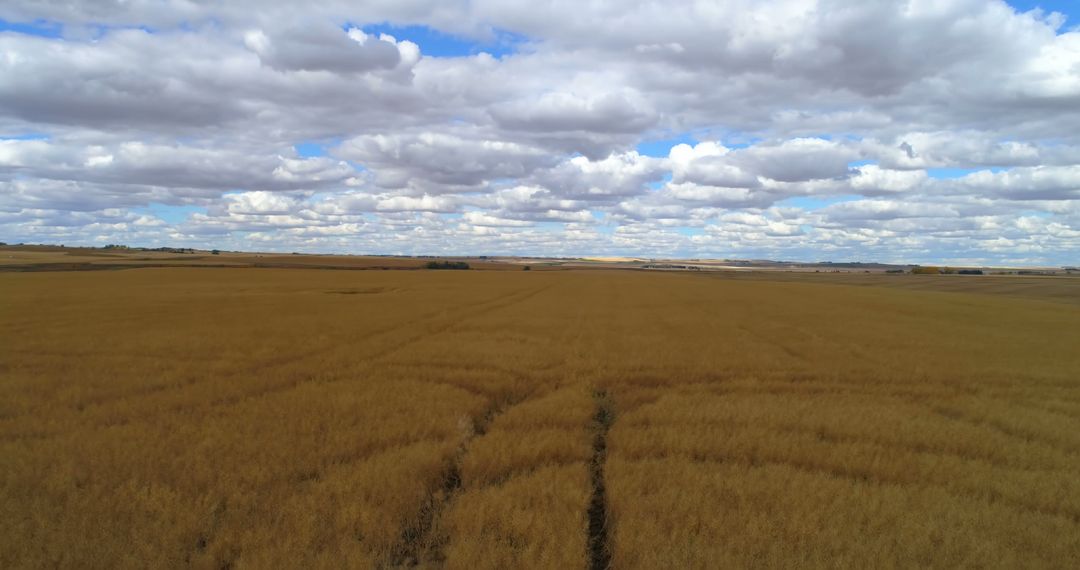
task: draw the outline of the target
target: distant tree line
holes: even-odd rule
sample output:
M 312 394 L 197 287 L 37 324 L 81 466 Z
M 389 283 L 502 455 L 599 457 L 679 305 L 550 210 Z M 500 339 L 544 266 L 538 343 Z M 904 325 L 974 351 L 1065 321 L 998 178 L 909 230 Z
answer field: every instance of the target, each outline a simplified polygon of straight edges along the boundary
M 702 268 L 698 266 L 673 264 L 645 264 L 641 266 L 644 269 L 670 269 L 685 270 L 698 271 Z
M 471 268 L 467 262 L 459 261 L 430 261 L 425 264 L 425 269 L 446 270 L 467 270 Z
M 193 254 L 197 251 L 193 248 L 184 248 L 162 247 L 156 248 L 134 248 L 143 251 L 147 251 L 168 253 L 181 254 Z
M 980 269 L 956 269 L 948 267 L 922 266 L 916 266 L 910 271 L 914 274 L 949 274 L 972 275 L 982 275 L 985 273 Z
M 176 247 L 158 247 L 154 248 L 146 247 L 134 247 L 122 244 L 107 244 L 101 249 L 112 250 L 141 251 L 177 254 L 195 254 L 200 252 L 194 248 Z M 220 250 L 215 249 L 210 253 L 217 254 L 221 254 Z M 62 244 L 60 247 L 64 247 Z

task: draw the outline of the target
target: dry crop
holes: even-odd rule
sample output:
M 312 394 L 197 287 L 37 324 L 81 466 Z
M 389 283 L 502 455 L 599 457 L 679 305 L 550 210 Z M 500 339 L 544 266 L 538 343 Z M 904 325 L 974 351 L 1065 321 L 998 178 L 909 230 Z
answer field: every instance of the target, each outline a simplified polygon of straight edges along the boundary
M 912 286 L 890 286 L 883 276 L 870 281 L 619 271 L 335 271 L 177 267 L 98 271 L 0 274 L 0 568 L 300 568 L 425 566 L 455 568 L 975 567 L 1077 567 L 1080 563 L 1080 310 L 1076 280 L 1046 280 L 1018 291 L 1000 278 L 964 277 L 963 291 L 953 291 L 957 276 L 904 276 Z

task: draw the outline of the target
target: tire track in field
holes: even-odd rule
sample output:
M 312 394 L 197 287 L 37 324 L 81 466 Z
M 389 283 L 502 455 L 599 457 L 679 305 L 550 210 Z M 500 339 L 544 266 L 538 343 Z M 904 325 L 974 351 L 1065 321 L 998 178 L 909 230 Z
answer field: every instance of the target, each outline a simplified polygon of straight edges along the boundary
M 1077 443 L 1048 436 L 1044 434 L 1012 426 L 999 418 L 991 417 L 975 417 L 961 408 L 943 404 L 921 403 L 926 408 L 943 418 L 970 426 L 987 429 L 998 433 L 1024 444 L 1041 444 L 1061 453 L 1073 455 L 1080 453 Z
M 198 559 L 206 556 L 208 548 L 215 540 L 222 524 L 228 505 L 226 499 L 222 498 L 215 503 L 208 517 L 207 522 L 197 538 L 192 550 L 185 555 L 185 563 L 190 566 L 195 562 L 193 558 Z M 232 563 L 227 560 L 221 567 L 231 567 Z
M 471 443 L 478 437 L 484 435 L 492 422 L 500 415 L 510 409 L 532 398 L 532 393 L 501 403 L 495 403 L 487 408 L 483 413 L 473 418 L 471 431 L 448 461 L 440 483 L 425 500 L 419 512 L 416 524 L 408 525 L 402 532 L 399 541 L 389 559 L 378 566 L 382 568 L 403 568 L 421 566 L 440 566 L 445 560 L 444 548 L 448 539 L 439 527 L 440 520 L 462 486 L 461 465 Z
M 1076 422 L 1080 421 L 1080 413 L 1073 411 L 1072 412 L 1040 402 L 1028 400 L 1020 400 L 1010 399 L 1006 397 L 994 397 L 999 401 L 1005 402 L 1011 405 L 1022 407 L 1036 412 L 1050 414 L 1059 417 L 1064 420 Z
M 746 456 L 724 452 L 688 453 L 679 451 L 660 454 L 639 454 L 623 460 L 630 462 L 682 460 L 697 463 L 737 464 L 754 468 L 768 465 L 781 466 L 805 473 L 844 480 L 856 483 L 896 487 L 906 489 L 933 489 L 958 500 L 979 502 L 988 505 L 996 504 L 1014 511 L 1033 515 L 1059 518 L 1080 526 L 1080 512 L 1067 507 L 1052 507 L 1027 503 L 1019 499 L 1007 496 L 993 490 L 982 490 L 952 487 L 944 483 L 925 479 L 916 483 L 908 479 L 846 465 L 791 459 L 773 455 Z
M 255 375 L 327 354 L 344 346 L 339 344 L 328 343 L 321 347 L 303 352 L 287 353 L 259 360 L 246 366 L 223 371 L 218 374 L 207 374 L 202 377 L 166 384 L 158 384 L 141 386 L 119 394 L 103 395 L 87 398 L 81 406 L 103 406 L 132 398 L 136 399 L 159 393 L 186 389 L 206 382 L 231 380 L 237 377 Z M 460 307 L 451 314 L 447 314 L 447 310 L 442 308 L 429 311 L 409 320 L 398 322 L 372 330 L 353 340 L 353 342 L 364 342 L 385 336 L 406 328 L 429 320 L 433 317 L 457 318 L 459 314 L 518 295 L 518 290 L 509 293 Z M 285 385 L 269 386 L 267 391 L 286 390 L 296 385 L 296 381 Z M 222 400 L 226 404 L 234 403 L 246 395 L 234 395 Z M 166 408 L 165 412 L 179 411 L 190 407 L 188 406 Z M 258 390 L 246 393 L 257 398 L 262 392 Z M 33 413 L 34 409 L 10 417 L 17 417 Z M 138 420 L 148 414 L 132 417 Z M 216 406 L 220 402 L 214 401 L 210 406 Z
M 441 309 L 430 311 L 416 318 L 386 326 L 361 336 L 356 342 L 363 342 L 383 337 L 430 320 L 434 315 L 449 322 L 423 334 L 415 335 L 388 349 L 356 357 L 356 361 L 376 361 L 433 336 L 447 332 L 474 318 L 520 303 L 546 290 L 549 286 L 523 292 L 516 291 L 479 302 L 449 310 Z M 323 381 L 311 373 L 278 383 L 263 386 L 259 389 L 224 396 L 209 402 L 197 402 L 193 404 L 180 404 L 128 416 L 119 420 L 115 419 L 97 422 L 82 428 L 99 429 L 134 423 L 153 416 L 175 413 L 204 406 L 211 409 L 229 406 L 242 401 L 264 398 L 313 382 L 328 383 L 348 380 L 342 377 Z M 173 385 L 148 387 L 94 402 L 98 406 L 126 400 L 169 391 L 186 389 L 211 381 L 220 382 L 282 368 L 316 358 L 342 348 L 343 344 L 328 344 L 324 347 L 297 354 L 289 354 L 258 362 L 253 366 L 234 370 L 216 377 Z M 39 439 L 60 436 L 67 432 L 56 432 L 48 434 L 37 434 Z
M 425 333 L 408 337 L 391 348 L 357 356 L 352 360 L 369 363 L 375 362 L 426 339 L 443 333 L 458 327 L 472 319 L 519 303 L 540 293 L 549 287 L 543 287 L 538 289 L 511 293 L 456 309 L 449 312 L 445 309 L 428 312 L 423 316 L 390 326 L 360 338 L 361 342 L 385 336 L 429 320 L 430 316 L 435 315 L 448 322 Z M 304 384 L 313 382 L 330 383 L 349 380 L 346 378 L 336 378 L 320 381 L 309 376 L 308 377 L 279 385 L 271 386 L 264 390 L 239 394 L 217 400 L 210 404 L 211 408 L 234 404 L 239 401 L 266 397 L 281 392 L 290 390 Z M 256 371 L 264 371 L 299 363 L 328 353 L 345 345 L 334 344 L 303 354 L 280 359 L 270 366 L 261 367 Z M 231 378 L 251 373 L 249 369 L 230 374 L 225 378 Z
M 747 337 L 763 345 L 777 349 L 793 359 L 802 363 L 810 363 L 809 355 L 819 351 L 823 347 L 828 347 L 871 365 L 882 366 L 882 361 L 866 354 L 864 350 L 856 344 L 828 338 L 804 327 L 796 326 L 789 323 L 772 322 L 772 330 L 764 330 L 761 322 L 756 323 L 736 322 L 734 330 L 745 338 Z M 716 307 L 709 305 L 700 308 L 706 313 L 708 321 L 723 322 L 730 316 L 716 312 Z M 779 338 L 785 333 L 792 338 L 786 343 Z M 683 305 L 688 304 L 680 300 Z
M 797 350 L 778 340 L 773 338 L 762 332 L 752 329 L 743 323 L 737 324 L 737 329 L 747 335 L 768 346 L 771 346 L 781 351 L 789 357 L 805 364 L 809 362 L 808 356 Z
M 411 326 L 428 321 L 435 317 L 455 319 L 458 315 L 520 294 L 515 291 L 491 299 L 487 299 L 458 308 L 449 314 L 446 308 L 439 308 L 424 313 L 414 318 L 397 322 L 371 330 L 351 341 L 361 343 L 380 338 Z M 326 354 L 342 346 L 341 344 L 328 343 L 321 347 L 302 352 L 284 354 L 261 360 L 249 365 L 224 372 L 216 379 L 230 379 L 242 376 L 257 374 Z M 167 387 L 152 387 L 141 391 L 135 391 L 116 396 L 111 399 L 120 399 L 155 392 Z M 196 381 L 178 386 L 182 388 L 200 382 Z
M 459 318 L 451 318 L 448 323 L 426 332 L 409 337 L 394 347 L 365 356 L 366 359 L 373 361 L 382 359 L 418 343 L 426 339 L 434 337 L 461 327 L 462 324 L 473 318 L 485 315 L 523 302 L 547 290 L 551 286 L 547 286 L 529 290 L 515 298 L 513 295 L 508 295 L 495 300 L 480 312 L 467 313 Z
M 361 338 L 361 342 L 385 336 L 426 321 L 429 315 L 439 315 L 441 319 L 449 322 L 425 333 L 408 337 L 389 349 L 379 350 L 357 356 L 351 359 L 356 362 L 373 363 L 423 340 L 451 330 L 472 319 L 518 303 L 539 293 L 540 289 L 523 293 L 516 292 L 462 308 L 449 313 L 445 310 L 433 311 L 422 317 L 392 326 Z M 321 381 L 309 376 L 308 377 L 254 392 L 247 392 L 220 399 L 209 405 L 213 408 L 233 404 L 239 401 L 266 397 L 281 392 L 290 390 L 307 383 L 330 383 L 351 380 L 339 377 Z M 283 359 L 274 365 L 260 368 L 264 371 L 300 363 L 328 353 L 346 346 L 339 344 L 335 344 L 290 358 Z M 243 375 L 249 371 L 229 375 L 230 378 Z M 509 298 L 510 302 L 501 302 Z
M 594 393 L 594 401 L 596 405 L 594 424 L 593 456 L 590 462 L 590 473 L 592 492 L 588 510 L 588 557 L 590 570 L 606 570 L 610 567 L 611 559 L 610 530 L 604 469 L 607 453 L 607 434 L 615 419 L 614 403 L 605 391 L 601 390 Z

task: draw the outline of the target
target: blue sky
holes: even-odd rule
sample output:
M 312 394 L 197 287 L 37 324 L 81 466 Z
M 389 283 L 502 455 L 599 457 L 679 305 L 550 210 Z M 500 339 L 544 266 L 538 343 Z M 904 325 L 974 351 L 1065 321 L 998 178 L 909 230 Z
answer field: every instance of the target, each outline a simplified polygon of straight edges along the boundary
M 159 218 L 167 222 L 174 224 L 184 222 L 192 213 L 206 213 L 206 208 L 202 207 L 194 206 L 170 205 L 157 203 L 152 203 L 144 207 L 131 209 L 133 212 L 141 214 L 148 214 Z
M 381 23 L 361 26 L 365 33 L 378 35 L 383 33 L 393 36 L 398 40 L 408 40 L 419 45 L 424 55 L 434 57 L 458 57 L 474 55 L 484 52 L 496 57 L 501 57 L 515 53 L 518 47 L 528 39 L 523 36 L 502 30 L 492 30 L 490 39 L 485 41 L 467 38 L 442 32 L 428 26 L 414 25 L 402 26 L 389 23 Z
M 636 151 L 641 154 L 647 156 L 665 158 L 669 156 L 671 148 L 680 144 L 696 145 L 699 141 L 695 137 L 688 133 L 667 138 L 650 140 L 644 141 L 636 145 Z
M 1031 10 L 1036 8 L 1040 8 L 1047 12 L 1059 12 L 1069 17 L 1064 27 L 1069 28 L 1080 23 L 1076 17 L 1080 12 L 1080 7 L 1076 0 L 1009 0 L 1008 3 L 1016 9 L 1022 12 Z
M 23 133 L 19 134 L 0 134 L 0 140 L 47 140 L 49 136 L 42 133 Z
M 298 155 L 305 158 L 326 156 L 328 147 L 332 144 L 328 143 L 310 141 L 306 141 L 293 145 Z
M 10 32 L 47 37 L 57 38 L 61 36 L 62 26 L 57 23 L 41 20 L 25 22 L 10 22 L 0 18 L 0 32 Z

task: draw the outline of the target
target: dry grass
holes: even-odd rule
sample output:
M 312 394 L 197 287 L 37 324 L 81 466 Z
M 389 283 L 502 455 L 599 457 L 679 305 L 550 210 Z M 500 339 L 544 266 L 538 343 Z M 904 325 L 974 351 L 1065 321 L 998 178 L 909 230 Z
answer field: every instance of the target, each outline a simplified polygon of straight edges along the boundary
M 610 271 L 508 272 L 383 272 L 176 268 L 0 274 L 0 568 L 307 567 L 583 568 L 595 562 L 594 538 L 616 568 L 711 567 L 1077 567 L 1080 553 L 1080 309 L 1075 281 L 1064 279 L 1017 287 L 996 278 L 966 278 L 963 292 L 927 285 L 904 287 L 861 281 Z M 608 528 L 601 533 L 589 512 L 599 473 Z M 597 425 L 597 407 L 611 405 L 614 422 Z

